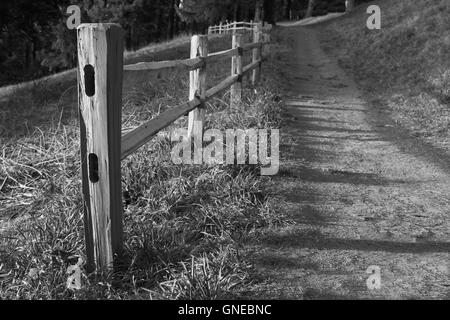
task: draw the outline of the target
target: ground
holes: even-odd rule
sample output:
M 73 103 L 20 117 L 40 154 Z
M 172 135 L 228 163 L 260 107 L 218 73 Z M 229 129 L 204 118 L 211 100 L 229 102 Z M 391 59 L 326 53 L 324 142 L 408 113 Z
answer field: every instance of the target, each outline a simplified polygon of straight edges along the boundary
M 148 298 L 148 292 L 158 284 L 163 292 L 149 297 L 212 299 L 228 298 L 305 299 L 450 299 L 449 260 L 450 241 L 449 210 L 450 159 L 447 154 L 423 142 L 393 121 L 388 107 L 359 88 L 348 72 L 341 69 L 332 55 L 325 53 L 321 45 L 318 27 L 312 19 L 305 28 L 304 22 L 287 24 L 272 35 L 278 44 L 271 53 L 278 63 L 270 59 L 263 67 L 276 63 L 279 67 L 264 70 L 264 82 L 269 78 L 284 90 L 284 97 L 257 89 L 251 94 L 259 97 L 246 112 L 246 117 L 235 116 L 226 124 L 219 112 L 210 113 L 218 117 L 210 121 L 212 127 L 249 127 L 253 122 L 265 127 L 263 107 L 286 101 L 283 117 L 280 174 L 271 181 L 272 197 L 266 197 L 266 180 L 246 173 L 221 170 L 191 171 L 171 165 L 161 167 L 161 171 L 149 170 L 147 160 L 158 152 L 162 164 L 167 154 L 164 147 L 150 146 L 124 166 L 125 185 L 130 203 L 126 215 L 129 254 L 138 262 L 134 269 L 124 275 L 118 288 L 93 283 L 80 297 L 105 299 Z M 14 121 L 4 122 L 5 130 L 26 138 L 16 142 L 3 165 L 25 181 L 2 198 L 0 218 L 15 217 L 14 224 L 0 223 L 2 233 L 1 239 L 5 249 L 1 249 L 0 277 L 0 292 L 5 298 L 50 299 L 75 298 L 64 289 L 66 266 L 55 262 L 60 248 L 80 253 L 84 250 L 79 193 L 78 150 L 75 75 L 70 72 L 50 79 L 65 89 L 52 96 L 53 85 L 40 94 L 57 100 L 42 107 L 29 84 L 25 84 L 17 95 L 17 102 L 5 110 L 25 123 L 15 128 Z M 175 73 L 168 75 L 140 73 L 136 75 L 125 74 L 124 131 L 153 116 L 152 107 L 184 101 L 188 90 L 187 74 Z M 145 60 L 186 58 L 190 47 L 185 43 L 181 48 L 145 53 Z M 380 289 L 368 290 L 369 267 L 379 267 L 381 283 Z M 35 126 L 43 122 L 50 128 L 28 140 L 28 124 Z M 42 156 L 30 156 L 30 164 L 21 150 L 39 150 Z M 208 75 L 214 80 L 224 74 L 220 68 Z M 129 64 L 143 57 L 137 53 L 128 55 Z M 22 210 L 36 211 L 28 222 Z M 61 115 L 59 120 L 54 126 L 53 115 Z M 0 100 L 10 91 L 0 90 Z M 35 270 L 43 273 L 34 281 Z M 154 178 L 159 174 L 163 177 L 156 184 Z M 2 190 L 8 180 L 0 179 Z M 272 203 L 276 203 L 276 214 L 273 216 Z M 229 63 L 221 67 L 229 73 Z M 34 169 L 46 173 L 36 176 Z M 253 109 L 258 116 L 247 113 Z
M 279 203 L 278 212 L 288 212 L 292 222 L 289 226 L 275 232 L 269 232 L 247 245 L 248 252 L 263 280 L 263 285 L 256 285 L 255 294 L 259 298 L 314 299 L 434 299 L 450 298 L 449 260 L 450 242 L 450 198 L 448 192 L 450 188 L 450 162 L 395 125 L 384 106 L 370 104 L 351 77 L 339 67 L 335 59 L 322 51 L 317 30 L 313 27 L 292 26 L 279 29 L 279 41 L 290 46 L 279 55 L 287 106 L 283 114 L 281 175 L 274 179 L 273 188 Z M 369 290 L 366 283 L 370 275 L 366 272 L 372 265 L 381 269 L 381 289 Z

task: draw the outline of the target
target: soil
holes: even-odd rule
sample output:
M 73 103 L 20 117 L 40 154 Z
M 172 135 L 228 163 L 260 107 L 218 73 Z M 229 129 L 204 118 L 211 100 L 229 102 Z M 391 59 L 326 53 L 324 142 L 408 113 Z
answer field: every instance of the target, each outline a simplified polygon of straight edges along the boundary
M 272 299 L 450 299 L 450 218 L 450 161 L 397 126 L 390 118 L 386 106 L 370 104 L 351 77 L 339 67 L 337 61 L 323 51 L 320 44 L 317 27 L 279 27 L 278 36 L 290 48 L 279 54 L 287 104 L 283 117 L 280 174 L 272 180 L 280 213 L 287 214 L 292 221 L 289 226 L 265 234 L 246 248 L 258 274 L 262 275 L 262 284 L 254 285 L 252 297 Z M 379 267 L 381 284 L 378 289 L 368 285 L 370 267 Z

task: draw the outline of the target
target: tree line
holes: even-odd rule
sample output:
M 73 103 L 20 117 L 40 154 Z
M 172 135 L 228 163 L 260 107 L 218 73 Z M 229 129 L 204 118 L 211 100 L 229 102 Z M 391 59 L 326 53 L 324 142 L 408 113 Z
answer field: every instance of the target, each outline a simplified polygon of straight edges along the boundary
M 81 21 L 85 23 L 92 22 L 113 22 L 121 24 L 126 32 L 125 45 L 128 50 L 134 50 L 149 43 L 172 39 L 182 33 L 204 33 L 209 25 L 217 24 L 221 21 L 266 21 L 271 24 L 281 20 L 302 18 L 307 14 L 323 14 L 329 11 L 343 11 L 345 0 L 145 0 L 0 0 L 0 86 L 32 79 L 76 66 L 76 31 L 67 29 L 66 22 L 68 15 L 66 11 L 69 5 L 78 5 L 81 9 Z M 308 13 L 308 3 L 310 8 Z

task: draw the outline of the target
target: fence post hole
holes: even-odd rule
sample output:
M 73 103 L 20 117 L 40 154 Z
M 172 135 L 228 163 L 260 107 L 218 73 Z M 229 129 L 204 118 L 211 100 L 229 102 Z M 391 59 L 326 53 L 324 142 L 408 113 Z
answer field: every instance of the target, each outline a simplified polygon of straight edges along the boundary
M 253 38 L 253 42 L 255 43 L 259 43 L 261 39 L 261 33 L 260 24 L 257 23 L 254 28 Z M 252 80 L 252 84 L 255 85 L 258 83 L 260 76 L 260 70 L 260 66 L 253 71 Z M 260 47 L 253 49 L 253 53 L 252 60 L 253 63 L 261 59 L 261 52 Z
M 198 98 L 203 101 L 206 96 L 206 64 L 200 68 L 190 72 L 190 82 L 189 101 Z M 189 113 L 188 130 L 188 139 L 194 137 L 194 141 L 203 141 L 203 124 L 205 115 L 204 102 L 200 106 Z M 203 35 L 197 35 L 192 37 L 191 42 L 191 58 L 201 57 L 206 58 L 208 55 L 208 37 Z
M 238 108 L 239 104 L 241 103 L 242 97 L 242 82 L 243 64 L 242 57 L 243 53 L 241 48 L 242 44 L 242 35 L 237 33 L 233 35 L 232 42 L 232 48 L 238 48 L 239 52 L 237 56 L 232 57 L 232 68 L 231 75 L 239 75 L 238 81 L 234 84 L 233 84 L 231 88 L 230 105 L 233 110 Z
M 83 24 L 78 27 L 78 80 L 81 146 L 82 180 L 84 203 L 84 213 L 85 231 L 88 271 L 92 271 L 112 268 L 114 259 L 121 255 L 123 236 L 121 181 L 121 121 L 122 99 L 123 51 L 123 29 L 117 24 Z

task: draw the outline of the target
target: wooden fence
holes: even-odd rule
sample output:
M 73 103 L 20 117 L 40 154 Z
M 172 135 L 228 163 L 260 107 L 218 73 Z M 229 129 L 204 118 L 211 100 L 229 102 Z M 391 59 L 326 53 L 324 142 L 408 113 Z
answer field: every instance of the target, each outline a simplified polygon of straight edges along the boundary
M 192 36 L 190 59 L 158 62 L 145 62 L 123 66 L 123 29 L 117 24 L 83 24 L 78 27 L 78 76 L 82 172 L 82 185 L 84 200 L 84 217 L 87 259 L 87 270 L 92 271 L 112 267 L 116 258 L 121 256 L 123 243 L 123 232 L 121 178 L 121 162 L 149 141 L 160 131 L 167 127 L 179 118 L 189 113 L 188 134 L 192 137 L 203 136 L 204 103 L 221 92 L 231 87 L 230 106 L 235 109 L 241 100 L 243 76 L 252 73 L 252 83 L 256 84 L 259 78 L 262 61 L 262 32 L 259 24 L 253 30 L 253 43 L 244 44 L 242 34 L 233 34 L 231 49 L 213 53 L 208 53 L 208 36 L 200 35 Z M 190 71 L 190 82 L 189 101 L 170 109 L 144 124 L 122 136 L 121 128 L 123 71 L 159 70 L 168 68 L 180 68 Z M 206 85 L 206 77 L 208 65 L 226 58 L 232 58 L 231 76 L 207 91 Z M 252 63 L 243 67 L 243 54 L 252 51 Z
M 221 23 L 215 26 L 210 26 L 208 29 L 208 34 L 227 34 L 244 33 L 249 32 L 253 33 L 256 28 L 260 28 L 262 32 L 267 32 L 272 29 L 272 25 L 268 24 L 259 23 L 255 23 L 252 21 L 250 22 L 226 22 L 226 24 Z

